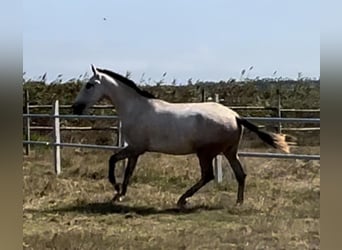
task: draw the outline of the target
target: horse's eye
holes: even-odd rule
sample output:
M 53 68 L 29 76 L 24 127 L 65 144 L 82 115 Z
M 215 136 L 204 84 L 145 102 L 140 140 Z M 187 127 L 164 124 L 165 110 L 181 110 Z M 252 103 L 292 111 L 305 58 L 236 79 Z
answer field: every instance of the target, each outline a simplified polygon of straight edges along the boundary
M 86 87 L 85 85 L 86 89 L 89 89 L 94 86 L 94 84 L 90 82 L 87 82 Z

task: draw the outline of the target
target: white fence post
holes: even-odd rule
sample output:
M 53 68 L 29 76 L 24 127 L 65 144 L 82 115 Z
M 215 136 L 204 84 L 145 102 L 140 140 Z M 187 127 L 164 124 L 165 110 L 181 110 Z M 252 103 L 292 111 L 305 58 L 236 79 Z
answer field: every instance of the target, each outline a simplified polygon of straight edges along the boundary
M 122 135 L 122 123 L 120 119 L 118 122 L 118 135 L 117 146 L 121 148 L 127 146 L 127 144 L 124 139 Z M 126 164 L 126 159 L 123 159 L 121 162 L 122 170 L 123 168 L 122 174 L 124 175 Z
M 277 90 L 278 104 L 278 118 L 281 118 L 282 117 L 281 102 L 281 95 L 280 88 L 279 85 Z M 279 121 L 278 126 L 278 133 L 280 133 L 281 135 L 282 131 L 282 125 L 281 121 Z
M 118 147 L 122 147 L 123 146 L 122 139 L 122 130 L 121 132 L 122 128 L 122 124 L 120 119 L 118 122 L 118 135 L 117 133 L 118 138 L 117 143 Z
M 214 159 L 214 170 L 215 180 L 219 183 L 221 183 L 223 179 L 222 166 L 222 155 L 217 155 Z
M 61 163 L 60 144 L 61 140 L 60 139 L 60 118 L 58 117 L 59 115 L 59 102 L 57 99 L 54 104 L 54 147 L 54 162 L 55 172 L 58 176 L 61 172 Z
M 31 140 L 30 131 L 30 127 L 31 121 L 30 117 L 27 117 L 26 120 L 26 135 L 25 137 L 27 141 L 29 141 Z M 26 90 L 25 93 L 25 110 L 28 115 L 30 113 L 29 94 L 28 90 Z M 25 148 L 26 150 L 26 155 L 29 155 L 30 153 L 30 144 L 26 144 Z
M 223 179 L 222 166 L 222 155 L 220 154 L 215 157 L 213 162 L 214 164 L 214 168 L 215 180 L 219 183 L 221 183 Z M 215 94 L 215 102 L 219 103 L 219 94 Z

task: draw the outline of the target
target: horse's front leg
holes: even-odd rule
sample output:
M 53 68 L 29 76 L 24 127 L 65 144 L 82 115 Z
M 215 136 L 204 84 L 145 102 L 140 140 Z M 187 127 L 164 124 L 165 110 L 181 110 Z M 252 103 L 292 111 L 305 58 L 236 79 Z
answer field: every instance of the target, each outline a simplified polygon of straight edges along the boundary
M 136 150 L 128 146 L 117 153 L 111 156 L 109 160 L 109 166 L 108 177 L 109 181 L 113 186 L 116 193 L 114 196 L 113 200 L 116 200 L 120 195 L 120 186 L 117 182 L 116 184 L 115 171 L 115 167 L 117 162 L 126 158 L 130 158 L 134 157 L 138 158 L 135 156 L 139 155 Z M 127 169 L 126 167 L 126 171 L 127 173 Z
M 125 196 L 127 191 L 127 187 L 129 183 L 131 177 L 136 166 L 139 155 L 135 155 L 137 156 L 128 157 L 128 162 L 125 170 L 124 179 L 122 185 L 121 190 L 117 190 L 117 194 L 114 196 L 113 201 L 117 200 L 122 201 L 123 197 Z

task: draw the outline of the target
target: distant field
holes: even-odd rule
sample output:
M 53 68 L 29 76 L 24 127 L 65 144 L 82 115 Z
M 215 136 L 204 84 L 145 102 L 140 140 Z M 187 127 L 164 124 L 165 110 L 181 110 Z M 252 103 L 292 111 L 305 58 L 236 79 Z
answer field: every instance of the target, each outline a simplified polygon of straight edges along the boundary
M 62 174 L 58 178 L 53 174 L 52 153 L 47 149 L 36 147 L 29 156 L 25 156 L 23 164 L 23 203 L 23 219 L 24 249 L 319 249 L 320 239 L 319 225 L 320 211 L 320 161 L 312 161 L 250 158 L 241 158 L 247 170 L 246 197 L 245 204 L 241 207 L 235 207 L 236 193 L 236 180 L 228 177 L 232 174 L 224 167 L 224 182 L 220 184 L 211 182 L 189 200 L 189 208 L 187 212 L 178 212 L 175 205 L 180 195 L 199 178 L 199 167 L 194 156 L 172 156 L 160 154 L 145 154 L 140 160 L 128 190 L 127 199 L 114 205 L 109 202 L 114 192 L 107 180 L 107 164 L 110 153 L 105 151 L 79 150 L 67 148 L 63 149 Z M 295 152 L 313 154 L 319 154 L 320 150 L 319 146 L 307 147 L 294 148 Z M 123 170 L 118 167 L 118 175 Z

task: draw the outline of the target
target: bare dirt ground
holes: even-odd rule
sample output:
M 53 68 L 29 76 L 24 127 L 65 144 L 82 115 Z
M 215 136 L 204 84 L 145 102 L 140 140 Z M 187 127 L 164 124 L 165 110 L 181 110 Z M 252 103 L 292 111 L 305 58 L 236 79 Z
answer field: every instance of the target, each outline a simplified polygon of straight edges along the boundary
M 240 207 L 235 207 L 237 185 L 228 168 L 224 167 L 224 182 L 219 184 L 212 181 L 189 200 L 189 209 L 184 212 L 177 211 L 175 205 L 179 196 L 199 178 L 199 167 L 195 156 L 173 156 L 149 153 L 142 156 L 130 184 L 126 200 L 114 205 L 110 203 L 114 191 L 107 180 L 107 164 L 110 152 L 66 148 L 62 150 L 62 173 L 59 177 L 54 176 L 51 150 L 36 147 L 30 156 L 24 156 L 23 167 L 23 249 L 30 249 L 319 249 L 320 239 L 319 225 L 320 209 L 320 161 L 311 161 L 255 158 L 241 158 L 247 172 L 245 203 Z M 319 153 L 319 147 L 303 147 L 293 150 L 303 153 Z M 123 169 L 118 166 L 118 176 Z M 225 166 L 229 164 L 224 160 Z

